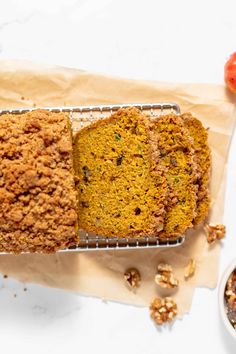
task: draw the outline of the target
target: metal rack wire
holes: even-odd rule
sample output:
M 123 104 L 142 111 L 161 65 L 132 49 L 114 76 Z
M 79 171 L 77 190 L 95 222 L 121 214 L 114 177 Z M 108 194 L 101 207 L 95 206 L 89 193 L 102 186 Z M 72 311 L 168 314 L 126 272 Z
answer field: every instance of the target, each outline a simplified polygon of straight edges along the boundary
M 138 103 L 132 104 L 85 106 L 55 107 L 42 107 L 52 112 L 68 112 L 72 125 L 73 132 L 76 132 L 85 126 L 90 124 L 96 120 L 105 118 L 121 108 L 135 107 L 154 118 L 172 112 L 178 114 L 180 113 L 180 108 L 176 103 L 163 102 L 161 103 Z M 183 235 L 174 240 L 170 239 L 160 240 L 156 237 L 124 238 L 105 237 L 80 230 L 80 242 L 78 245 L 59 251 L 60 252 L 74 252 L 81 251 L 104 250 L 142 249 L 170 247 L 176 247 L 182 244 L 186 237 Z M 17 114 L 27 113 L 36 109 L 37 108 L 24 108 L 20 109 L 1 110 L 0 115 L 8 113 Z

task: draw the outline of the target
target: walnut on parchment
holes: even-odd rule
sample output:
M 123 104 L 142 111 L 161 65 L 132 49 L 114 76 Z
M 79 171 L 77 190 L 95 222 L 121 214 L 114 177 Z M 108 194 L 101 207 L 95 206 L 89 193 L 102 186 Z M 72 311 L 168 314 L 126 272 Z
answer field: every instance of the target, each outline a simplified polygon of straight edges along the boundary
M 155 280 L 156 284 L 163 288 L 174 288 L 178 287 L 179 283 L 179 282 L 174 276 L 172 267 L 169 264 L 161 263 L 158 266 L 157 271 L 157 275 L 156 273 Z
M 220 240 L 225 237 L 226 233 L 226 228 L 225 226 L 221 224 L 217 225 L 212 225 L 206 224 L 204 229 L 205 229 L 206 234 L 207 238 L 207 242 L 210 244 L 214 243 L 216 240 Z
M 140 286 L 141 278 L 140 272 L 135 268 L 130 268 L 125 271 L 124 276 L 125 281 L 127 284 L 131 289 L 135 289 L 139 287 Z
M 190 259 L 190 260 L 187 266 L 185 267 L 184 274 L 185 279 L 187 279 L 191 277 L 195 274 L 196 266 L 196 261 L 194 259 Z
M 178 312 L 177 304 L 176 304 L 174 300 L 170 297 L 160 298 L 158 297 L 154 299 L 150 305 L 150 315 L 151 317 L 157 325 L 161 325 L 165 322 L 172 322 L 173 320 L 176 316 Z

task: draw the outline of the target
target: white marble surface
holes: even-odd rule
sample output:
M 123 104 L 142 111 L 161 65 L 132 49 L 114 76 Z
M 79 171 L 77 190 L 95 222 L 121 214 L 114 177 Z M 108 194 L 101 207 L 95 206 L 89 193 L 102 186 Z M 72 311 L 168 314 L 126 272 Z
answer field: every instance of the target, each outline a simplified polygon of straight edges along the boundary
M 236 4 L 234 0 L 163 1 L 157 0 L 136 1 L 114 0 L 43 0 L 39 1 L 27 0 L 0 0 L 0 58 L 28 59 L 54 64 L 76 67 L 92 71 L 127 77 L 170 81 L 223 83 L 223 65 L 228 55 L 235 50 L 236 21 L 235 16 Z M 1 353 L 79 353 L 118 353 L 127 352 L 139 354 L 160 354 L 187 353 L 196 354 L 201 351 L 225 354 L 236 352 L 236 345 L 222 328 L 218 315 L 217 290 L 197 289 L 194 298 L 190 314 L 175 323 L 171 329 L 157 330 L 149 319 L 148 310 L 114 303 L 105 303 L 98 299 L 86 298 L 74 293 L 27 284 L 27 291 L 23 291 L 25 286 L 11 279 L 0 278 L 0 343 Z M 225 209 L 225 222 L 228 228 L 228 235 L 224 243 L 220 267 L 220 275 L 232 258 L 236 257 L 236 220 L 235 216 L 236 200 L 236 135 L 232 143 L 228 171 L 227 191 Z

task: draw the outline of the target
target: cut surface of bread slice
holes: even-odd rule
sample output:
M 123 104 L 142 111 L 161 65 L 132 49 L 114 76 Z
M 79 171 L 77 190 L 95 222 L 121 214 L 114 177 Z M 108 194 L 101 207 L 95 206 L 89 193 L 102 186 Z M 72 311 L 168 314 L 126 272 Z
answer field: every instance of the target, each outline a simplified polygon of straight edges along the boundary
M 77 204 L 73 170 L 72 136 L 68 117 L 61 113 L 51 113 L 45 110 L 36 110 L 29 113 L 21 114 L 6 114 L 0 116 L 0 251 L 16 253 L 25 252 L 52 252 L 70 245 L 77 243 L 76 225 L 77 221 Z
M 192 221 L 195 216 L 196 198 L 196 187 L 195 183 L 196 177 L 196 165 L 194 159 L 194 154 L 193 143 L 188 131 L 184 126 L 182 118 L 174 114 L 169 114 L 155 119 L 155 131 L 158 136 L 158 147 L 160 151 L 161 163 L 165 166 L 168 188 L 168 200 L 166 208 L 166 213 L 163 230 L 158 235 L 159 238 L 175 238 L 183 234 L 188 228 L 192 226 Z
M 208 143 L 208 134 L 206 129 L 205 129 L 200 121 L 189 113 L 185 113 L 181 115 L 181 116 L 184 121 L 184 123 L 193 139 L 195 152 L 196 156 L 196 161 L 199 167 L 200 175 L 197 181 L 198 187 L 197 200 L 196 215 L 193 221 L 195 226 L 204 221 L 209 211 L 210 203 L 209 188 L 209 184 L 211 161 L 211 156 L 210 149 Z
M 140 111 L 134 108 L 121 109 L 108 118 L 96 122 L 78 132 L 74 141 L 75 167 L 77 178 L 78 198 L 79 202 L 78 213 L 79 227 L 87 231 L 106 236 L 123 237 L 136 237 L 155 234 L 163 228 L 163 224 L 165 209 L 167 185 L 163 170 L 159 162 L 159 154 L 157 144 L 156 134 L 152 131 L 154 125 Z

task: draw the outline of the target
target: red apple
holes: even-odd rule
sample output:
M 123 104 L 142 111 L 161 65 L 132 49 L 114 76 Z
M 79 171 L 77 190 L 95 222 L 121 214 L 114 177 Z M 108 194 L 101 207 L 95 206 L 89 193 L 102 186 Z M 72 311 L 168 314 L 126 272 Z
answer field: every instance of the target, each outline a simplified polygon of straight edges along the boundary
M 224 76 L 226 84 L 231 91 L 235 93 L 236 93 L 236 52 L 232 54 L 226 63 L 224 69 Z

